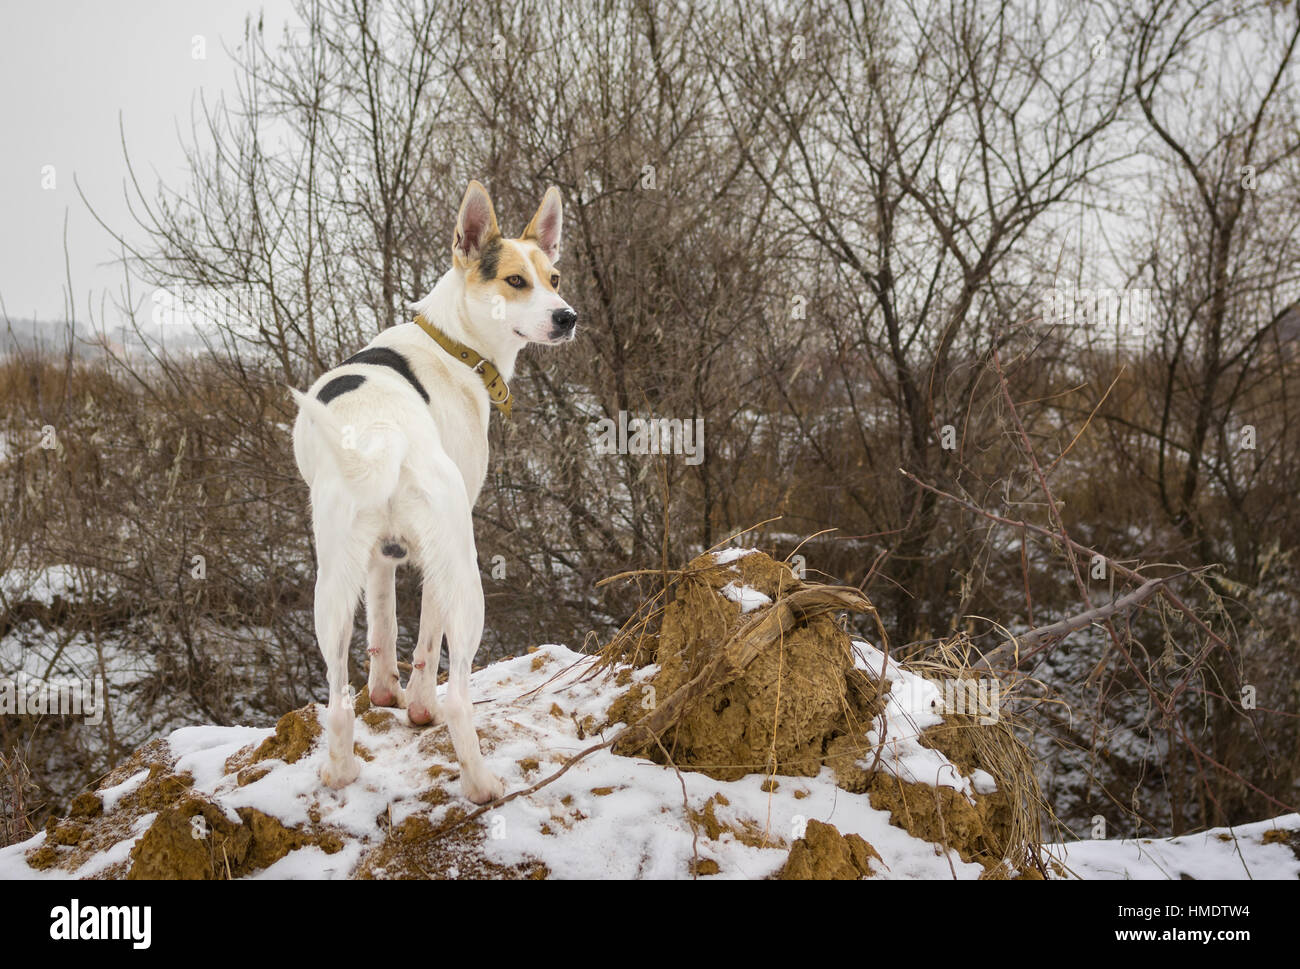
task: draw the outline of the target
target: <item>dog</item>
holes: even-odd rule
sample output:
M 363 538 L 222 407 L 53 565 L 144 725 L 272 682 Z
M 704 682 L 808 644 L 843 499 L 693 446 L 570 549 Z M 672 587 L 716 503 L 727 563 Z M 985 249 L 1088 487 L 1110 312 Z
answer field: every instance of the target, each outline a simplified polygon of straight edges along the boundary
M 460 767 L 462 791 L 474 803 L 484 804 L 503 795 L 504 783 L 486 768 L 473 722 L 468 680 L 484 626 L 484 601 L 471 515 L 488 469 L 488 421 L 494 405 L 509 415 L 512 400 L 508 386 L 519 352 L 529 343 L 558 344 L 575 338 L 577 313 L 558 293 L 562 210 L 559 189 L 550 186 L 521 237 L 503 238 L 487 189 L 472 180 L 460 205 L 452 240 L 452 265 L 425 298 L 411 306 L 415 320 L 383 330 L 366 348 L 318 378 L 306 394 L 291 388 L 299 409 L 293 431 L 294 458 L 309 489 L 318 574 L 315 588 L 314 629 L 328 670 L 327 757 L 319 772 L 324 785 L 340 789 L 358 778 L 360 766 L 353 749 L 354 708 L 346 669 L 356 607 L 364 588 L 370 664 L 368 683 L 371 704 L 405 709 L 411 725 L 447 723 Z M 402 689 L 396 660 L 395 570 L 406 561 L 422 570 L 421 614 L 410 679 Z M 437 669 L 443 641 L 448 645 L 449 678 L 443 703 L 437 696 Z

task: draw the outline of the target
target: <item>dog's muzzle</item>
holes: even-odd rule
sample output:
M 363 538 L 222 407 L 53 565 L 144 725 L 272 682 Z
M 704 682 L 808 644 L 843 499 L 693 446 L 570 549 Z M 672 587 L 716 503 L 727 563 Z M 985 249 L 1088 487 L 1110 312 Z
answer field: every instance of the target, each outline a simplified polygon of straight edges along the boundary
M 576 326 L 577 314 L 573 309 L 565 308 L 552 311 L 552 326 L 550 336 L 551 341 L 558 341 L 565 338 L 572 339 Z

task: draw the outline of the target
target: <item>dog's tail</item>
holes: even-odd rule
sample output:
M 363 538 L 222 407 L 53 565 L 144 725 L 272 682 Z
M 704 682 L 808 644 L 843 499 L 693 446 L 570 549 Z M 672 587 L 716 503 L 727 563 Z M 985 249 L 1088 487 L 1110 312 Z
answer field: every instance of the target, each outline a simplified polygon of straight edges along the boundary
M 387 503 L 397 488 L 402 465 L 407 453 L 407 438 L 393 422 L 380 419 L 357 425 L 342 422 L 320 400 L 289 387 L 302 414 L 312 422 L 320 439 L 326 444 L 338 468 L 345 487 L 361 505 L 378 505 Z

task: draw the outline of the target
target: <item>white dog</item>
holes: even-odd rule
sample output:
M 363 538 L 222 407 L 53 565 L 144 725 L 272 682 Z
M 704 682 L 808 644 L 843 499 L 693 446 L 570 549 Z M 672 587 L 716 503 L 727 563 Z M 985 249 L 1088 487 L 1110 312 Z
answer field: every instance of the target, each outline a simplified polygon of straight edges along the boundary
M 405 708 L 412 725 L 447 723 L 461 769 L 463 792 L 479 804 L 501 797 L 505 786 L 485 767 L 473 722 L 467 683 L 484 624 L 484 603 L 471 517 L 488 465 L 488 421 L 493 404 L 509 415 L 509 384 L 519 351 L 530 342 L 553 344 L 573 339 L 577 314 L 557 293 L 562 215 L 560 193 L 551 186 L 521 238 L 502 238 L 488 192 L 477 182 L 471 182 L 460 207 L 453 239 L 453 266 L 415 309 L 415 321 L 385 330 L 360 352 L 321 376 L 306 395 L 293 391 L 299 410 L 293 433 L 295 458 L 310 491 L 318 565 L 315 599 L 315 632 L 328 668 L 327 760 L 320 770 L 323 783 L 338 788 L 355 780 L 361 768 L 353 750 L 353 706 L 346 670 L 356 604 L 364 586 L 370 657 L 369 692 L 372 704 Z M 400 684 L 396 656 L 395 570 L 408 559 L 423 571 L 422 606 L 412 674 L 404 692 Z M 443 707 L 437 697 L 437 667 L 443 638 L 448 643 L 449 679 Z

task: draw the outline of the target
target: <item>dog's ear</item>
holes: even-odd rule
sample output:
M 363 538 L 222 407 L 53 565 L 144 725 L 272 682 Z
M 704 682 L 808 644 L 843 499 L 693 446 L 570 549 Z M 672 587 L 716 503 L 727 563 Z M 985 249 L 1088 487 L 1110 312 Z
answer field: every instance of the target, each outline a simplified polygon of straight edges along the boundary
M 554 262 L 559 258 L 562 224 L 562 208 L 560 192 L 556 186 L 550 186 L 546 192 L 537 212 L 524 231 L 522 238 L 535 241 L 550 261 Z
M 477 180 L 471 180 L 460 207 L 453 240 L 453 259 L 457 267 L 464 269 L 481 255 L 484 247 L 488 242 L 500 234 L 493 206 L 486 189 Z

